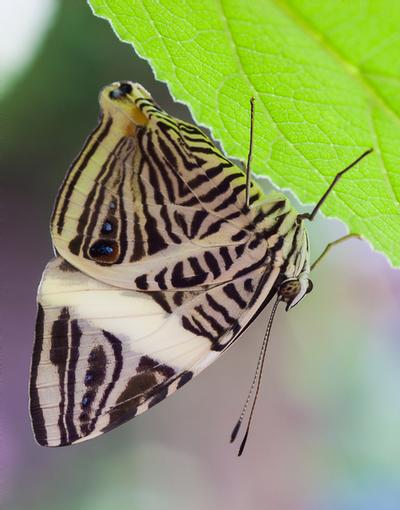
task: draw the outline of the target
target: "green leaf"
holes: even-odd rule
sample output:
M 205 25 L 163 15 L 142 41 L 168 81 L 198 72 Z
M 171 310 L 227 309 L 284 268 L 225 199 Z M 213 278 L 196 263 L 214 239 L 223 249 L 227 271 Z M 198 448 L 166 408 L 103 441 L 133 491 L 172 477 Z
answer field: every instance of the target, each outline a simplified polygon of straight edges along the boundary
M 270 178 L 277 186 L 292 190 L 303 203 L 314 204 L 321 196 L 337 172 L 354 160 L 367 148 L 373 147 L 375 152 L 347 174 L 323 206 L 324 214 L 342 219 L 351 231 L 363 235 L 378 250 L 385 253 L 394 265 L 400 266 L 400 77 L 400 3 L 392 0 L 371 0 L 367 3 L 335 0 L 209 0 L 89 0 L 96 15 L 108 19 L 121 40 L 131 43 L 139 55 L 149 60 L 158 79 L 166 81 L 175 98 L 188 104 L 196 121 L 209 127 L 231 157 L 245 159 L 248 149 L 249 127 L 249 99 L 253 94 L 256 100 L 254 171 Z

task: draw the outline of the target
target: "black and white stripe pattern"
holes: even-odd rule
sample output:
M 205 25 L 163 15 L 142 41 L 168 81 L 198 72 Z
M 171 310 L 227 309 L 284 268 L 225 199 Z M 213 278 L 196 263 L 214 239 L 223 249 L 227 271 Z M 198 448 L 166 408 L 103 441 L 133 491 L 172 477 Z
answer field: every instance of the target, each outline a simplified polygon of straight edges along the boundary
M 297 216 L 283 194 L 272 197 L 266 202 L 261 202 L 261 192 L 253 185 L 249 209 L 245 204 L 245 179 L 243 171 L 228 161 L 198 128 L 173 118 L 159 109 L 140 87 L 134 86 L 128 102 L 122 103 L 109 100 L 106 87 L 102 97 L 103 110 L 100 123 L 74 163 L 59 194 L 52 219 L 52 236 L 57 251 L 75 266 L 106 283 L 125 288 L 141 290 L 194 289 L 235 279 L 244 268 L 256 263 L 265 264 L 267 244 L 270 251 L 291 234 L 297 228 L 295 250 L 300 252 L 304 245 L 302 224 L 296 225 Z M 127 108 L 140 112 L 141 124 L 135 124 L 134 115 L 123 115 Z
M 233 283 L 222 284 L 207 290 L 146 293 L 115 288 L 99 282 L 70 267 L 63 259 L 58 258 L 49 263 L 43 276 L 38 298 L 39 304 L 35 344 L 33 353 L 30 390 L 32 422 L 36 439 L 42 445 L 59 446 L 94 437 L 117 426 L 151 407 L 180 387 L 203 369 L 231 344 L 252 318 L 255 309 L 263 306 L 279 271 L 270 275 L 267 281 L 260 285 L 265 271 L 259 269 Z
M 309 271 L 309 250 L 307 232 L 285 196 L 276 192 L 265 198 L 254 184 L 251 189 L 250 208 L 245 205 L 245 178 L 243 172 L 226 159 L 198 128 L 173 118 L 159 108 L 140 85 L 128 83 L 106 87 L 100 97 L 102 112 L 99 124 L 72 165 L 59 192 L 51 222 L 52 239 L 59 257 L 47 265 L 38 296 L 39 305 L 31 374 L 31 413 L 35 437 L 40 444 L 51 446 L 66 445 L 94 437 L 112 429 L 163 400 L 207 366 L 232 344 L 275 294 L 281 282 L 290 278 L 305 279 Z

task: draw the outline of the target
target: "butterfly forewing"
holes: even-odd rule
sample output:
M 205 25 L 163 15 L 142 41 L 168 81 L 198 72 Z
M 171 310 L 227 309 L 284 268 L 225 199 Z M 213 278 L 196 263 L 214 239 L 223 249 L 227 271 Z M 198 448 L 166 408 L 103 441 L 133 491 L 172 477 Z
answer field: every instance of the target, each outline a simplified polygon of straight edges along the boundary
M 199 129 L 175 119 L 157 108 L 139 86 L 134 86 L 127 102 L 116 102 L 109 98 L 107 87 L 101 97 L 102 112 L 100 124 L 89 139 L 70 171 L 59 194 L 52 221 L 52 238 L 57 251 L 74 265 L 102 281 L 122 287 L 143 290 L 155 290 L 169 288 L 196 288 L 232 279 L 239 269 L 264 255 L 266 250 L 259 246 L 249 250 L 248 245 L 255 227 L 253 210 L 245 207 L 245 174 L 225 158 Z M 231 260 L 230 267 L 221 272 L 218 262 L 222 255 Z M 260 191 L 253 186 L 251 203 L 262 197 Z

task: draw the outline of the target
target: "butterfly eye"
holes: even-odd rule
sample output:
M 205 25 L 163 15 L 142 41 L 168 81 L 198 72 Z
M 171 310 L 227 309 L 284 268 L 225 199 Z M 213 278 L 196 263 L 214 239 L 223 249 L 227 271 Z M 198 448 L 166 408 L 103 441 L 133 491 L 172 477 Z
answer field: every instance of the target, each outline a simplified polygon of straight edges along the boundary
M 278 295 L 280 296 L 281 300 L 290 305 L 295 298 L 296 298 L 299 293 L 301 289 L 301 285 L 298 279 L 292 278 L 294 279 L 289 279 L 284 281 L 280 286 L 278 290 Z
M 118 88 L 117 88 L 113 90 L 109 93 L 109 97 L 112 99 L 119 99 L 131 93 L 132 91 L 132 87 L 129 83 L 125 82 L 121 82 Z
M 307 278 L 303 278 L 299 277 L 285 280 L 280 286 L 278 290 L 278 295 L 283 302 L 287 303 L 286 307 L 286 311 L 292 308 L 302 300 L 304 296 L 312 290 L 313 286 L 312 282 Z

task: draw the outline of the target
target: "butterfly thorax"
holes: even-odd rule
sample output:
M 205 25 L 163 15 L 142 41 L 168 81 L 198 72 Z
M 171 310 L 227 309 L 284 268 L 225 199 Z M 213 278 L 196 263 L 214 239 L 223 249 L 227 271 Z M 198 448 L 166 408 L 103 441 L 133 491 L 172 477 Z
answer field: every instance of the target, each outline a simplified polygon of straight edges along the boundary
M 304 224 L 286 196 L 277 192 L 272 192 L 266 197 L 264 202 L 254 209 L 254 216 L 256 234 L 254 238 L 267 246 L 267 262 L 279 268 L 279 274 L 275 286 L 276 290 L 283 282 L 292 281 L 297 281 L 298 294 L 289 307 L 294 306 L 305 294 L 309 286 L 310 260 L 309 240 L 307 230 Z

